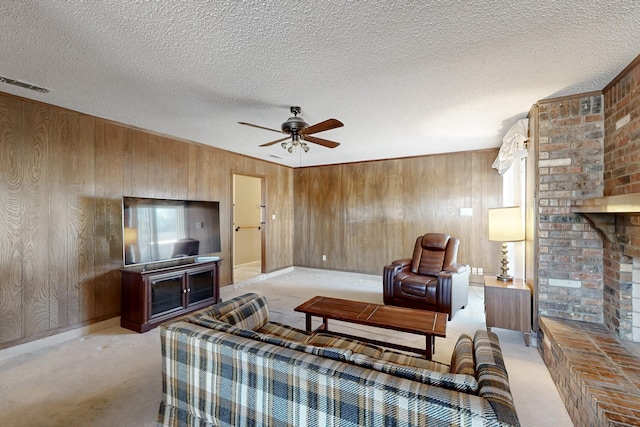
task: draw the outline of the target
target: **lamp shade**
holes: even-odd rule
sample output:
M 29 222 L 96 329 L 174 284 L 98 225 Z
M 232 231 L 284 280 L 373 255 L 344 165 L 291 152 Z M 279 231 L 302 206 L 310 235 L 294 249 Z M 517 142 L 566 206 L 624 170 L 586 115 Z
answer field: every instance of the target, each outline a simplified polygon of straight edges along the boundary
M 524 226 L 521 209 L 520 207 L 504 207 L 502 208 L 493 208 L 488 210 L 489 234 L 489 240 L 493 241 L 508 242 L 520 241 L 524 240 L 525 236 Z

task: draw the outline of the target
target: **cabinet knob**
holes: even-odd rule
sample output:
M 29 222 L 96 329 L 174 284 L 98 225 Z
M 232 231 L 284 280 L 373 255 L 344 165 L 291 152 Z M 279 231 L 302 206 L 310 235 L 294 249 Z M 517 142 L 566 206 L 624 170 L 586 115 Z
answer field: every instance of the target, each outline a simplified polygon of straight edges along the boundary
M 190 292 L 192 290 L 189 288 L 188 287 L 187 292 Z
M 185 290 L 184 288 L 183 293 L 186 294 L 187 292 L 186 288 Z

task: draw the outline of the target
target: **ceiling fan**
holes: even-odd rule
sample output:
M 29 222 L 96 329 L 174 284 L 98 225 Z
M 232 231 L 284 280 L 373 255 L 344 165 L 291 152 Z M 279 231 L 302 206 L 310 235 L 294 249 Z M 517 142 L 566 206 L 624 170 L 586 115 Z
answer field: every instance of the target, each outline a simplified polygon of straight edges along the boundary
M 260 147 L 266 147 L 281 142 L 283 148 L 292 153 L 298 145 L 306 152 L 310 149 L 306 142 L 314 143 L 329 148 L 334 148 L 340 145 L 340 143 L 310 135 L 320 132 L 342 127 L 343 123 L 336 119 L 328 119 L 322 122 L 310 126 L 301 118 L 297 116 L 302 109 L 298 106 L 291 106 L 290 111 L 294 115 L 281 125 L 281 130 L 278 130 L 244 122 L 238 122 L 239 124 L 280 133 L 288 134 L 287 137 L 268 142 L 260 145 Z

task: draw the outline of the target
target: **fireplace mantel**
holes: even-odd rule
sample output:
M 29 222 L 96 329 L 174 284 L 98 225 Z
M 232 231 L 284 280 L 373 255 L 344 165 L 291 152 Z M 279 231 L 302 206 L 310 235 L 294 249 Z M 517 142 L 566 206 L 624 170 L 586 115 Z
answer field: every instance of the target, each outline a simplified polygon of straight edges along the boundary
M 640 213 L 640 193 L 632 193 L 634 194 L 629 194 L 592 198 L 578 200 L 572 208 L 572 212 L 577 213 Z
M 629 194 L 591 198 L 578 200 L 572 208 L 572 212 L 584 214 L 609 242 L 613 243 L 617 243 L 617 237 L 615 231 L 615 214 L 636 214 L 640 214 L 640 193 Z M 604 214 L 614 214 L 613 222 L 611 215 Z

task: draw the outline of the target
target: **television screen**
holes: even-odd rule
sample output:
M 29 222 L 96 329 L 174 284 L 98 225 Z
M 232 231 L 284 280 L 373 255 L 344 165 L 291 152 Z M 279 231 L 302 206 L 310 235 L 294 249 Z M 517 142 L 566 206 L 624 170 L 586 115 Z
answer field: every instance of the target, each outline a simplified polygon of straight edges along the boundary
M 220 230 L 219 202 L 180 200 L 128 197 L 123 197 L 123 242 L 124 266 L 156 262 L 193 256 L 213 254 L 221 251 Z

